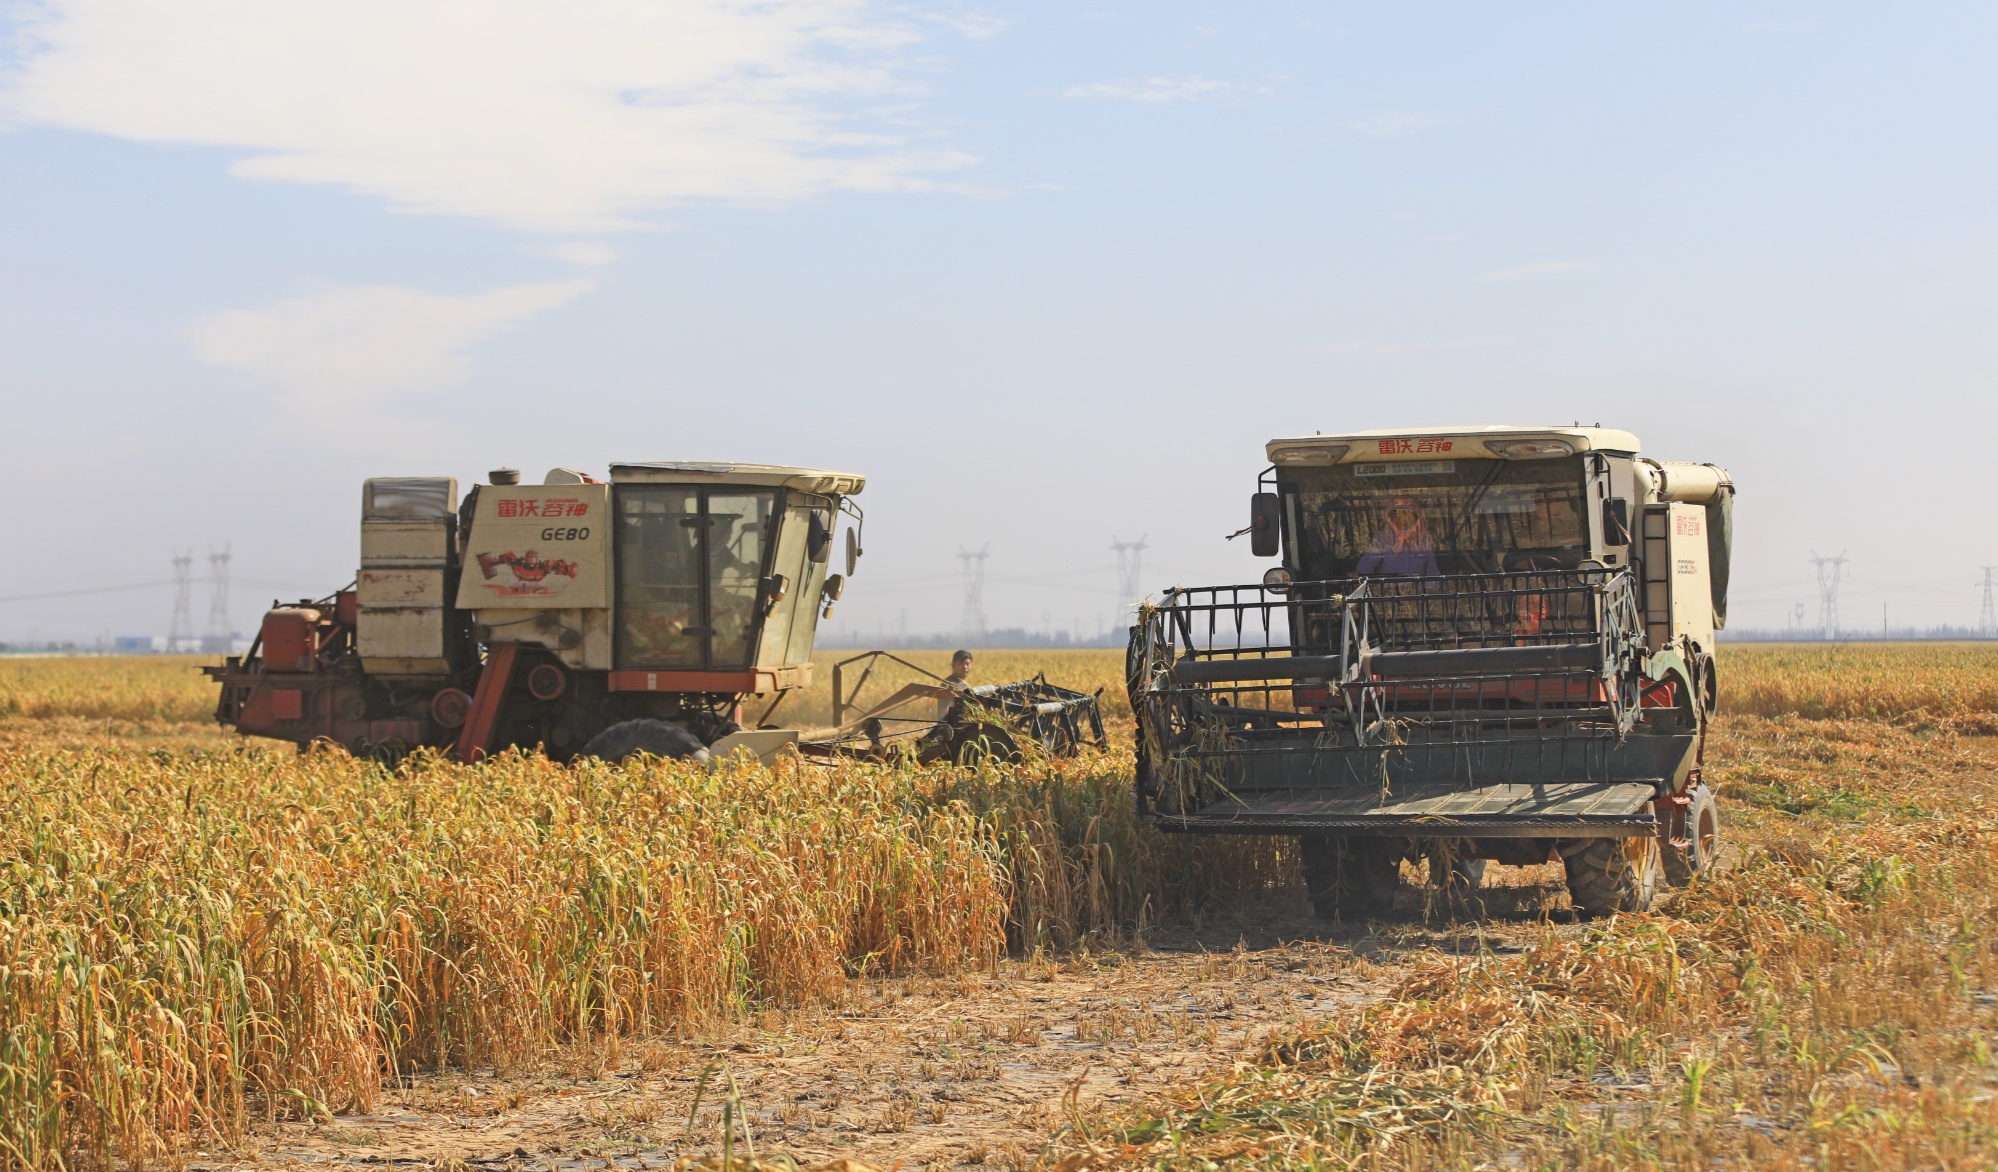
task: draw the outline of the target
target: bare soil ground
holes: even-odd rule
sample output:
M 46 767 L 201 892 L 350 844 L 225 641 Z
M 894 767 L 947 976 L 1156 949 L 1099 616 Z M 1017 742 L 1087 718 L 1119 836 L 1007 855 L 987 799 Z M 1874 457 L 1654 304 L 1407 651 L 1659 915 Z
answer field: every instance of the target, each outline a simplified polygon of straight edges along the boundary
M 1266 1035 L 1324 1015 L 1344 1013 L 1380 995 L 1406 966 L 1441 952 L 1516 951 L 1550 919 L 1564 932 L 1567 900 L 1558 867 L 1494 868 L 1479 911 L 1438 905 L 1411 869 L 1396 919 L 1348 927 L 1313 920 L 1302 901 L 1167 930 L 1120 949 L 1004 962 L 991 972 L 958 978 L 858 981 L 844 1006 L 762 1014 L 756 1022 L 707 1038 L 571 1050 L 532 1072 L 458 1071 L 422 1076 L 388 1094 L 373 1113 L 258 1126 L 249 1148 L 197 1156 L 199 1169 L 247 1169 L 299 1163 L 556 1169 L 649 1168 L 721 1153 L 725 1119 L 732 1125 L 734 1152 L 813 1163 L 848 1158 L 888 1167 L 1024 1166 L 1088 1107 L 1152 1095 L 1248 1059 Z

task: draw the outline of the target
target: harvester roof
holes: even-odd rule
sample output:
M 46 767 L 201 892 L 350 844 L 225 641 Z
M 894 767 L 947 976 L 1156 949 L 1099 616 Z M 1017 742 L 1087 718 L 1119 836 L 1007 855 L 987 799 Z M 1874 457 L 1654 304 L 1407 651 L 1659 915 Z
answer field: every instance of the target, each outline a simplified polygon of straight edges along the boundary
M 1598 427 L 1566 426 L 1532 427 L 1489 425 L 1378 430 L 1272 439 L 1265 448 L 1272 463 L 1333 463 L 1428 457 L 1443 453 L 1466 457 L 1533 458 L 1559 453 L 1559 449 L 1535 448 L 1532 440 L 1564 441 L 1571 452 L 1594 450 L 1635 453 L 1640 450 L 1639 439 L 1630 432 Z M 1344 448 L 1328 458 L 1329 448 Z M 1289 460 L 1278 455 L 1283 452 L 1294 453 Z
M 613 462 L 610 470 L 612 483 L 711 483 L 786 487 L 801 491 L 848 496 L 861 493 L 866 478 L 856 474 L 800 467 L 731 462 L 700 461 Z

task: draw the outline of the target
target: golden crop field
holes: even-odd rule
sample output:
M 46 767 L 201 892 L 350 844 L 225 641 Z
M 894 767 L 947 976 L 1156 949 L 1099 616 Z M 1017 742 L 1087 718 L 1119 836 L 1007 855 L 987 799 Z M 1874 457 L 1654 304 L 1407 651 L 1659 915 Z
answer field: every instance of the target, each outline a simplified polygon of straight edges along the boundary
M 134 1165 L 236 1140 L 264 1120 L 323 1119 L 370 1109 L 399 1078 L 444 1068 L 523 1068 L 591 1039 L 683 1036 L 772 1007 L 831 1005 L 855 982 L 881 975 L 977 972 L 1007 954 L 1118 946 L 1143 927 L 1258 900 L 1299 899 L 1287 840 L 1165 837 L 1132 815 L 1126 734 L 1107 753 L 1009 768 L 558 766 L 526 754 L 469 768 L 422 756 L 396 768 L 221 736 L 205 720 L 213 697 L 189 659 L 0 660 L 0 1166 L 31 1169 Z M 1586 925 L 1548 918 L 1522 949 L 1430 958 L 1395 976 L 1392 995 L 1268 1040 L 1258 1063 L 1153 1102 L 1059 1119 L 1048 1159 L 1079 1167 L 1247 1165 L 1418 1167 L 1986 1167 L 1998 1160 L 1998 972 L 1989 940 L 1998 921 L 1998 753 L 1983 736 L 1998 715 L 1998 649 L 1976 645 L 1725 649 L 1724 716 L 1707 756 L 1732 839 L 1726 868 L 1651 914 Z M 981 652 L 975 679 L 995 683 L 1046 668 L 1052 682 L 1103 693 L 1113 724 L 1128 729 L 1120 652 Z M 828 653 L 813 689 L 779 718 L 813 723 L 829 716 Z M 945 653 L 911 654 L 935 670 Z

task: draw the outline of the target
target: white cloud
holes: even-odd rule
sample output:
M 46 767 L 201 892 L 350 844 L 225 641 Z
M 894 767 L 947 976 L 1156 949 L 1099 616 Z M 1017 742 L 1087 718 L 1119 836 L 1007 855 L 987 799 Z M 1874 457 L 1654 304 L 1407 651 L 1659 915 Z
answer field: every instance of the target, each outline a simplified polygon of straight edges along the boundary
M 277 390 L 291 408 L 309 414 L 328 414 L 394 393 L 443 389 L 461 382 L 471 373 L 466 351 L 474 344 L 575 299 L 595 287 L 585 279 L 503 287 L 460 297 L 395 286 L 343 286 L 284 300 L 266 308 L 222 311 L 199 318 L 189 330 L 196 353 L 206 363 L 242 373 Z
M 205 145 L 249 150 L 231 169 L 242 177 L 335 185 L 384 198 L 400 210 L 472 216 L 540 232 L 593 232 L 630 227 L 647 211 L 696 201 L 782 203 L 836 190 L 885 191 L 926 187 L 938 171 L 971 162 L 965 154 L 920 142 L 902 110 L 871 109 L 869 103 L 905 107 L 919 91 L 901 76 L 902 54 L 920 39 L 914 22 L 884 12 L 881 0 L 566 0 L 340 0 L 37 0 L 20 20 L 20 60 L 0 97 L 0 111 L 18 123 L 84 130 L 145 142 Z M 970 34 L 997 31 L 991 21 L 956 20 Z
M 1142 80 L 1125 80 L 1075 85 L 1062 92 L 1065 98 L 1150 103 L 1168 103 L 1220 98 L 1237 98 L 1268 94 L 1268 88 L 1243 83 L 1220 81 L 1192 77 L 1185 80 L 1155 77 Z
M 1450 119 L 1440 114 L 1416 111 L 1396 110 L 1380 110 L 1349 120 L 1344 124 L 1347 130 L 1362 137 L 1374 139 L 1390 139 L 1403 137 L 1449 123 Z
M 1590 266 L 1585 262 L 1566 260 L 1550 260 L 1496 271 L 1484 274 L 1470 279 L 1480 282 L 1499 282 L 1543 275 L 1587 270 Z

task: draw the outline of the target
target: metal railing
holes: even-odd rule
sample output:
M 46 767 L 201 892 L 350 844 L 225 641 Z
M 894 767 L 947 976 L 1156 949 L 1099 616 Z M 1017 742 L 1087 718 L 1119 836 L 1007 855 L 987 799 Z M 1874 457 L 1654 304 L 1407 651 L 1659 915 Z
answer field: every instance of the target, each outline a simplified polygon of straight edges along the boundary
M 1129 664 L 1131 696 L 1153 786 L 1166 806 L 1256 789 L 1312 788 L 1345 782 L 1387 786 L 1401 781 L 1476 784 L 1610 779 L 1612 750 L 1630 732 L 1638 716 L 1643 629 L 1633 578 L 1626 569 L 1588 569 L 1513 573 L 1210 587 L 1169 591 L 1133 628 Z

